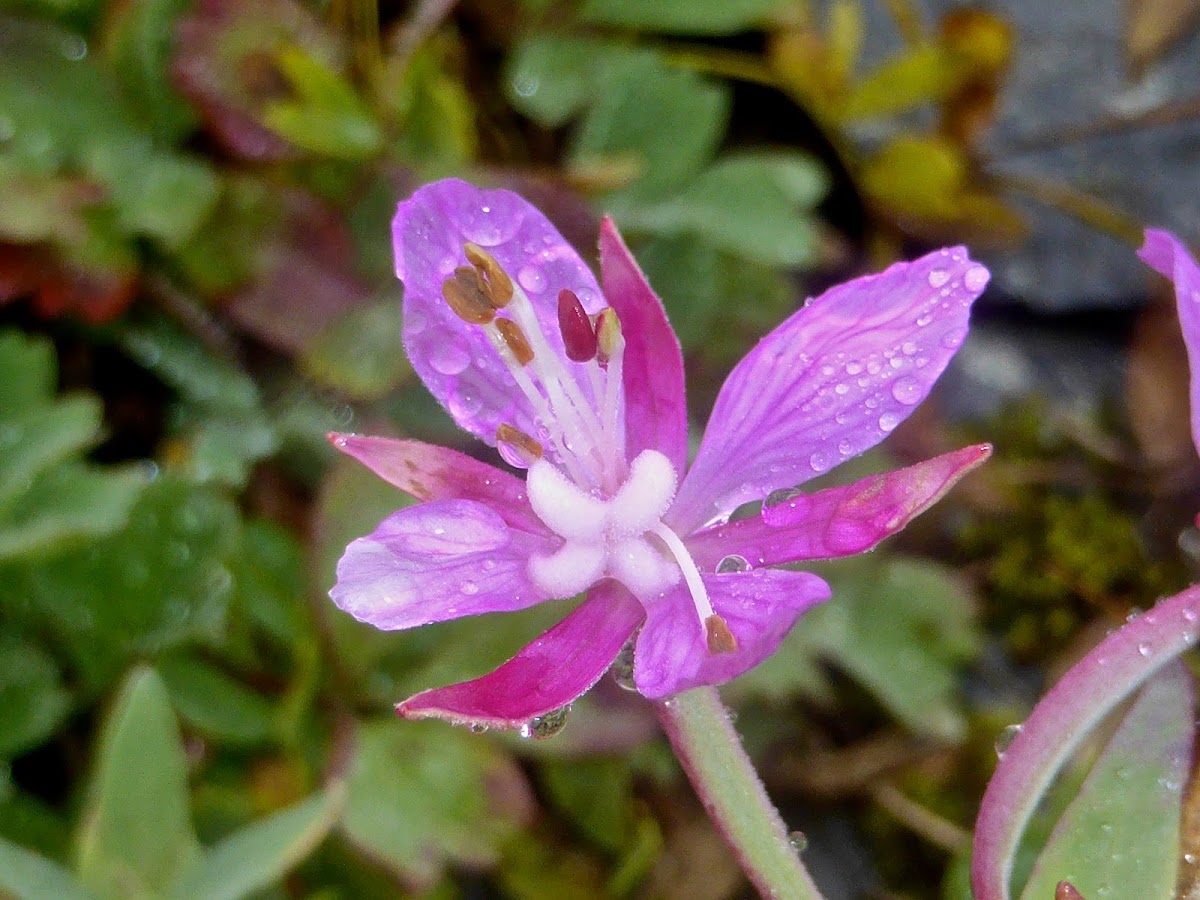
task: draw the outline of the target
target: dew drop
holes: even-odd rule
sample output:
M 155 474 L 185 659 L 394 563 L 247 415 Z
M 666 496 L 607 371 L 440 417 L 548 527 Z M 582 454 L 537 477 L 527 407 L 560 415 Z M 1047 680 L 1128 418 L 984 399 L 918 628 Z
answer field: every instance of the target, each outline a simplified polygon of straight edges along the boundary
M 933 269 L 928 276 L 928 282 L 931 288 L 937 289 L 945 285 L 950 280 L 950 274 L 947 270 L 941 269 Z
M 517 279 L 521 286 L 527 291 L 533 293 L 540 293 L 546 288 L 546 279 L 541 269 L 533 266 L 525 266 L 518 272 Z
M 831 461 L 828 455 L 823 452 L 819 451 L 814 453 L 810 456 L 809 463 L 814 472 L 820 473 L 829 469 L 831 465 Z
M 912 341 L 905 341 L 901 346 L 901 352 L 907 356 L 912 356 L 917 352 L 918 346 Z
M 879 417 L 878 424 L 880 430 L 886 433 L 891 432 L 898 425 L 900 420 L 898 416 L 892 413 L 884 413 Z
M 472 733 L 481 734 L 488 732 L 488 724 L 476 722 L 469 725 L 469 729 Z
M 610 671 L 614 680 L 622 689 L 632 692 L 636 692 L 637 688 L 634 678 L 634 643 L 632 640 L 626 643 L 615 659 Z
M 922 385 L 913 377 L 901 377 L 891 385 L 891 391 L 893 398 L 899 403 L 910 406 L 920 402 L 922 391 Z
M 853 451 L 853 445 L 847 440 L 839 441 L 838 450 L 843 457 L 847 457 L 851 455 Z
M 989 278 L 989 273 L 983 266 L 975 264 L 971 266 L 966 272 L 963 279 L 964 285 L 968 290 L 974 292 L 980 291 L 987 285 Z
M 863 366 L 857 362 L 851 362 L 846 364 L 845 369 L 846 373 L 852 376 L 857 375 L 863 371 Z
M 1149 657 L 1152 652 L 1152 648 L 1150 644 L 1146 642 L 1143 642 L 1138 644 L 1138 653 L 1144 657 Z
M 942 346 L 948 349 L 957 349 L 963 342 L 967 333 L 965 329 L 952 329 L 942 336 L 941 341 Z
M 425 328 L 427 323 L 426 318 L 422 313 L 415 311 L 406 314 L 404 318 L 404 328 L 408 334 L 413 335 L 421 333 Z
M 805 834 L 801 831 L 791 831 L 788 836 L 790 845 L 795 853 L 800 854 L 804 852 L 808 845 L 808 840 Z
M 1200 613 L 1193 609 L 1189 608 L 1182 611 L 1182 616 L 1185 621 L 1189 623 L 1195 623 L 1200 617 Z
M 1006 727 L 1002 730 L 996 739 L 994 746 L 998 757 L 1002 758 L 1016 737 L 1022 730 L 1023 726 L 1019 724 L 1014 724 Z
M 470 595 L 478 594 L 479 588 L 478 584 L 475 581 L 465 580 L 460 585 L 460 590 L 463 594 Z
M 489 558 L 482 561 L 482 568 L 486 571 L 490 572 L 495 570 L 497 566 L 496 560 Z
M 515 210 L 509 210 L 505 216 L 490 206 L 483 206 L 465 215 L 462 221 L 461 230 L 463 235 L 467 240 L 484 247 L 496 246 L 512 238 L 521 223 L 522 214 Z
M 751 567 L 747 559 L 739 555 L 729 555 L 720 560 L 716 567 L 716 573 L 720 574 L 739 573 L 749 571 Z
M 837 395 L 843 396 L 849 392 L 849 386 L 843 383 L 840 383 L 835 386 L 834 390 Z
M 572 707 L 568 705 L 533 718 L 521 726 L 520 733 L 522 737 L 538 740 L 548 739 L 559 733 L 565 726 Z
M 791 487 L 773 490 L 767 495 L 763 502 L 764 508 L 768 508 L 778 506 L 788 502 L 800 495 L 800 491 Z
M 925 313 L 917 318 L 915 322 L 918 327 L 924 327 L 931 323 L 933 319 L 932 313 Z
M 448 336 L 443 340 L 430 343 L 427 348 L 429 363 L 434 370 L 443 375 L 452 376 L 460 374 L 470 365 L 471 357 L 469 350 L 462 341 L 452 336 Z

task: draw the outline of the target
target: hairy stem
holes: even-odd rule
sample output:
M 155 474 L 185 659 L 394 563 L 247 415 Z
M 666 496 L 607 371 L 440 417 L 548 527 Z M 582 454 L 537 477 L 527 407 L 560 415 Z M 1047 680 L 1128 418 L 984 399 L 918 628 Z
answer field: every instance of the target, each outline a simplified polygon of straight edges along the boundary
M 780 816 L 772 804 L 729 719 L 728 713 L 714 688 L 698 688 L 655 704 L 660 723 L 710 817 L 736 854 L 745 873 L 763 896 L 796 900 L 820 900 L 821 895 L 802 864 Z

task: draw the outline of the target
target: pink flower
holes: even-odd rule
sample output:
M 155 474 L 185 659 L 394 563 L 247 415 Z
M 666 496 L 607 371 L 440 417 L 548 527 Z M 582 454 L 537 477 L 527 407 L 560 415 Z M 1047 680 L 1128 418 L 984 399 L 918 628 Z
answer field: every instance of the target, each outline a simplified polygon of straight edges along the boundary
M 899 530 L 990 453 L 990 446 L 975 446 L 853 484 L 803 495 L 792 488 L 877 444 L 920 403 L 965 337 L 970 306 L 990 277 L 962 248 L 944 250 L 829 290 L 784 322 L 740 362 L 724 384 L 690 469 L 682 353 L 663 309 L 610 220 L 600 226 L 601 283 L 546 219 L 517 195 L 448 180 L 425 186 L 400 205 L 393 226 L 398 275 L 404 284 L 404 341 L 416 372 L 459 425 L 496 448 L 526 479 L 453 451 L 412 441 L 332 435 L 334 445 L 423 502 L 390 515 L 372 534 L 349 544 L 330 595 L 341 609 L 382 629 L 396 629 L 586 595 L 564 619 L 488 676 L 418 694 L 398 705 L 400 714 L 494 727 L 518 727 L 565 707 L 593 685 L 633 640 L 633 682 L 650 699 L 733 679 L 771 655 L 803 612 L 830 596 L 820 577 L 776 566 L 862 552 Z M 728 522 L 737 506 L 770 497 L 760 516 Z

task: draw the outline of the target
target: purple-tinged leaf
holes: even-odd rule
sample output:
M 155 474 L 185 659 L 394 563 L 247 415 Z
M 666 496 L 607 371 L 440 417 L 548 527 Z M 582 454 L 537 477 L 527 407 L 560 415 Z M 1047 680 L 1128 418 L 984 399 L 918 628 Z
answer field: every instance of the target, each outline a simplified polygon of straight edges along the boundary
M 397 713 L 409 719 L 439 718 L 453 723 L 498 728 L 519 728 L 535 719 L 566 707 L 595 684 L 613 662 L 644 616 L 642 605 L 624 587 L 608 579 L 595 586 L 581 606 L 493 672 L 476 680 L 425 691 L 397 705 Z
M 1140 692 L 1051 834 L 1022 893 L 1022 900 L 1039 900 L 1051 896 L 1059 882 L 1068 881 L 1086 898 L 1121 896 L 1130 890 L 1143 897 L 1172 897 L 1177 875 L 1183 787 L 1190 771 L 1195 727 L 1193 678 L 1187 666 L 1177 660 L 1148 682 Z
M 1025 826 L 1054 775 L 1097 723 L 1141 685 L 1200 639 L 1200 586 L 1194 586 L 1163 601 L 1108 636 L 1060 679 L 1038 704 L 1003 753 L 985 793 L 976 824 L 972 866 L 972 884 L 976 900 L 1008 900 L 1014 855 Z

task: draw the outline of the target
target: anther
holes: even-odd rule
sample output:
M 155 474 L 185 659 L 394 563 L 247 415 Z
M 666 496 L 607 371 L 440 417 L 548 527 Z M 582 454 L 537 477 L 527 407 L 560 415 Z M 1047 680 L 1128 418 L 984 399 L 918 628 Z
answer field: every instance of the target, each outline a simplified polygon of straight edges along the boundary
M 470 324 L 482 325 L 490 323 L 495 317 L 495 311 L 482 289 L 482 278 L 476 270 L 468 267 L 458 267 L 453 277 L 443 282 L 442 287 L 443 296 L 454 313 L 461 319 Z
M 598 344 L 598 355 L 601 361 L 606 361 L 621 352 L 624 343 L 620 321 L 615 311 L 609 306 L 600 311 L 596 323 L 595 332 Z
M 518 324 L 513 320 L 505 318 L 496 318 L 495 325 L 517 364 L 523 367 L 533 361 L 535 354 L 528 340 Z
M 577 363 L 587 362 L 595 358 L 598 347 L 596 333 L 592 324 L 577 295 L 568 289 L 562 289 L 558 296 L 558 320 L 568 358 Z
M 706 618 L 704 622 L 708 649 L 711 654 L 715 655 L 735 652 L 738 648 L 738 643 L 725 620 L 721 616 L 714 613 Z
M 541 444 L 524 432 L 508 424 L 501 424 L 497 427 L 496 436 L 497 444 L 502 444 L 511 449 L 516 457 L 528 467 L 543 457 L 543 448 Z
M 492 306 L 497 310 L 507 306 L 514 294 L 514 288 L 511 279 L 493 256 L 474 243 L 466 243 L 463 249 L 468 260 L 486 281 L 486 294 Z

